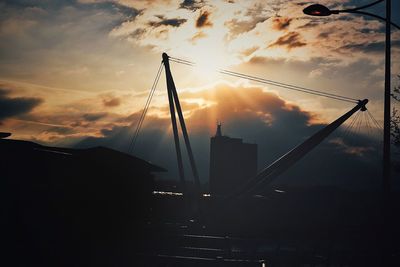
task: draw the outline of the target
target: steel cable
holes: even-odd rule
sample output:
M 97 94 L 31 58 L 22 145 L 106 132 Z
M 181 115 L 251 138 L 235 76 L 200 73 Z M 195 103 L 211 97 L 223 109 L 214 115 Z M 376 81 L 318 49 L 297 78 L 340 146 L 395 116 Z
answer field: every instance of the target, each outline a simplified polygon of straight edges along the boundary
M 128 149 L 129 153 L 132 153 L 134 148 L 140 131 L 145 117 L 151 102 L 160 77 L 162 72 L 163 66 L 163 62 L 161 62 L 156 76 L 154 80 L 153 84 L 146 102 L 144 108 L 140 117 L 134 134 L 131 141 Z
M 274 86 L 275 86 L 287 89 L 315 95 L 325 97 L 331 98 L 337 100 L 354 103 L 358 103 L 358 100 L 353 98 L 324 92 L 304 87 L 293 85 L 283 83 L 267 79 L 253 76 L 223 69 L 218 69 L 217 72 L 225 75 L 229 75 L 235 77 L 249 80 Z M 177 58 L 173 57 L 168 58 L 175 63 L 182 64 L 194 67 L 196 63 L 190 61 Z

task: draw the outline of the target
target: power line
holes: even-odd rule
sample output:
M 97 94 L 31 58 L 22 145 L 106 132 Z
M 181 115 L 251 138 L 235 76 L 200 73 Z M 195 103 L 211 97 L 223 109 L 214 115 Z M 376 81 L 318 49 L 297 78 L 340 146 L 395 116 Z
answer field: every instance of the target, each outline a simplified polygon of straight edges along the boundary
M 223 69 L 219 69 L 217 72 L 235 77 L 249 80 L 257 82 L 275 86 L 287 89 L 315 95 L 329 98 L 342 101 L 354 103 L 358 103 L 358 100 L 353 98 L 348 97 L 329 93 L 308 88 L 289 84 L 279 82 L 263 78 L 253 76 L 227 70 Z M 170 57 L 170 60 L 177 63 L 187 65 L 193 67 L 197 65 L 194 62 L 174 57 Z

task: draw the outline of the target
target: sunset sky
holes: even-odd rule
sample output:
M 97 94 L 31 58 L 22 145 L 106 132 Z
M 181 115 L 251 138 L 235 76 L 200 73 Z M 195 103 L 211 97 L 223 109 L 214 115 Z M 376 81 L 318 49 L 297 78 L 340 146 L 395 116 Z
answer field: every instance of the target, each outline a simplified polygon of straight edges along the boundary
M 224 68 L 252 75 L 360 99 L 370 98 L 369 111 L 382 123 L 384 60 L 384 23 L 367 17 L 345 14 L 319 18 L 305 16 L 301 11 L 310 1 L 249 1 L 227 0 L 223 1 L 189 0 L 180 1 L 156 0 L 45 0 L 41 1 L 11 0 L 0 2 L 0 131 L 12 132 L 14 138 L 34 141 L 51 145 L 78 147 L 105 145 L 122 151 L 126 151 L 160 63 L 162 53 L 199 63 L 196 68 L 171 63 L 171 68 L 182 103 L 203 181 L 207 179 L 209 137 L 214 134 L 216 121 L 222 121 L 225 134 L 259 144 L 260 167 L 282 154 L 318 129 L 352 108 L 352 104 L 267 86 L 218 74 L 213 69 Z M 167 168 L 171 179 L 176 173 L 164 74 L 162 74 L 134 154 Z M 336 153 L 337 164 L 343 164 L 350 156 L 357 162 L 364 162 L 378 153 L 365 144 L 355 144 L 338 135 L 325 144 L 319 151 L 329 148 Z M 392 85 L 398 84 L 400 71 L 400 31 L 392 29 Z M 323 0 L 317 1 L 335 9 L 347 8 L 367 4 L 370 0 L 346 1 Z M 393 1 L 393 22 L 400 24 L 400 1 Z M 367 10 L 384 16 L 384 3 Z M 310 158 L 318 158 L 318 153 Z

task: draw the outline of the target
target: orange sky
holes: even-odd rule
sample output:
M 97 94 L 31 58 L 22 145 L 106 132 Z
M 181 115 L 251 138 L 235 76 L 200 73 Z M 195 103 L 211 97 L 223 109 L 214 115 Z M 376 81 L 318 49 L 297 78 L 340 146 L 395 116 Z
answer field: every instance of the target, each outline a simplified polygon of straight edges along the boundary
M 70 145 L 86 137 L 102 137 L 104 131 L 117 126 L 135 125 L 135 121 L 129 121 L 143 106 L 161 60 L 161 53 L 165 51 L 170 55 L 198 62 L 197 69 L 171 63 L 174 77 L 185 108 L 185 116 L 195 127 L 207 127 L 211 133 L 216 120 L 229 121 L 230 117 L 216 107 L 227 107 L 226 103 L 217 102 L 237 97 L 241 100 L 228 102 L 232 110 L 240 110 L 244 101 L 249 108 L 242 112 L 253 112 L 256 117 L 260 114 L 258 96 L 253 97 L 254 89 L 260 94 L 273 94 L 290 108 L 294 107 L 313 116 L 313 122 L 328 122 L 350 108 L 348 104 L 223 76 L 212 70 L 221 67 L 275 80 L 357 98 L 367 98 L 371 100 L 369 107 L 380 121 L 382 114 L 383 68 L 383 26 L 381 22 L 357 16 L 339 15 L 335 17 L 319 18 L 306 17 L 302 12 L 304 1 L 179 1 L 79 0 L 50 2 L 32 1 L 3 1 L 0 5 L 0 47 L 1 51 L 0 72 L 0 98 L 10 108 L 1 114 L 0 131 L 13 132 L 13 137 L 65 145 Z M 164 77 L 161 77 L 150 111 L 150 116 L 165 118 L 166 98 Z M 398 73 L 400 32 L 393 31 L 393 74 Z M 337 9 L 362 4 L 367 1 L 326 1 L 319 1 Z M 215 112 L 199 124 L 192 115 L 206 107 Z

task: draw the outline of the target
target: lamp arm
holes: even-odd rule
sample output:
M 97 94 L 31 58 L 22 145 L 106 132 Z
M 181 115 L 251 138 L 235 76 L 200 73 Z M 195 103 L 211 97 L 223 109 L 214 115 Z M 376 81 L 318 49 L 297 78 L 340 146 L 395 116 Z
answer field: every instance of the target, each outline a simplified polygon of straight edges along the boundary
M 352 9 L 348 10 L 334 10 L 331 12 L 338 12 L 334 14 L 341 13 L 351 13 L 365 15 L 373 17 L 381 20 L 386 22 L 386 18 L 383 17 L 372 13 L 357 10 L 353 10 Z M 390 24 L 400 30 L 400 26 L 392 22 L 390 22 Z
M 368 4 L 358 7 L 350 9 L 345 10 L 347 11 L 356 11 L 370 7 L 375 5 L 379 3 L 385 1 L 383 0 L 378 0 L 373 2 L 369 4 Z

